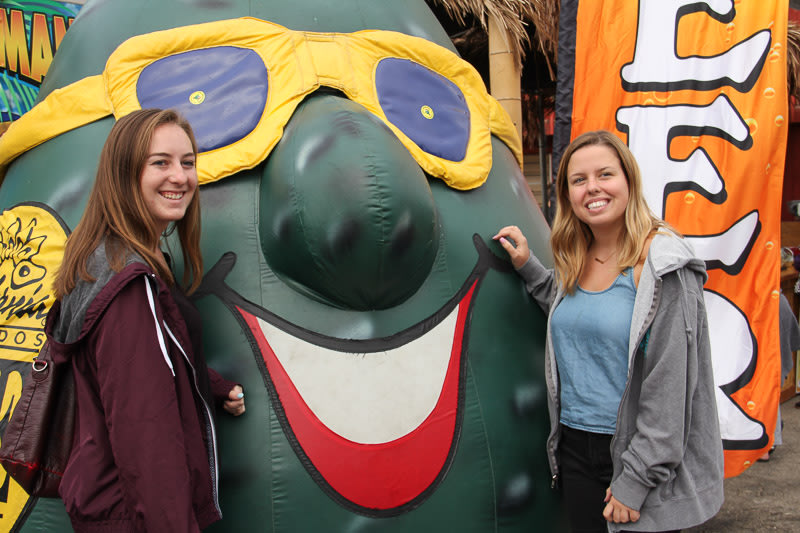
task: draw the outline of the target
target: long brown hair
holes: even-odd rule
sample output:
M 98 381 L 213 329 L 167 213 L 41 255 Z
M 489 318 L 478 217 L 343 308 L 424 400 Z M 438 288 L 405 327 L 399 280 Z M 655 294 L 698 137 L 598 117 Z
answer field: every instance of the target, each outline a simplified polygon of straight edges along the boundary
M 174 124 L 182 128 L 191 141 L 193 152 L 197 155 L 197 145 L 189 123 L 174 110 L 143 109 L 133 112 L 119 119 L 112 128 L 101 152 L 95 181 L 83 216 L 67 241 L 63 261 L 57 274 L 54 286 L 56 298 L 60 299 L 73 290 L 79 279 L 94 281 L 87 268 L 87 260 L 102 241 L 106 240 L 106 251 L 111 268 L 118 272 L 124 267 L 127 256 L 132 252 L 138 254 L 159 276 L 170 284 L 174 283 L 173 275 L 161 257 L 156 252 L 161 237 L 157 225 L 142 196 L 140 180 L 149 152 L 154 132 L 161 125 Z M 191 292 L 199 285 L 203 269 L 199 243 L 200 231 L 200 214 L 199 195 L 195 192 L 183 218 L 175 223 L 181 245 L 184 265 L 183 285 Z
M 556 179 L 557 210 L 553 223 L 550 242 L 553 253 L 556 273 L 561 284 L 568 293 L 572 293 L 577 285 L 593 236 L 590 228 L 575 215 L 570 204 L 567 177 L 569 161 L 576 151 L 587 146 L 601 145 L 608 147 L 616 154 L 628 183 L 629 199 L 625 211 L 624 225 L 619 237 L 619 251 L 617 255 L 617 266 L 621 270 L 634 266 L 641 260 L 648 237 L 661 228 L 668 228 L 673 231 L 666 222 L 655 216 L 648 206 L 644 197 L 640 169 L 631 151 L 617 136 L 606 130 L 598 130 L 584 133 L 572 141 L 565 151 L 560 162 Z

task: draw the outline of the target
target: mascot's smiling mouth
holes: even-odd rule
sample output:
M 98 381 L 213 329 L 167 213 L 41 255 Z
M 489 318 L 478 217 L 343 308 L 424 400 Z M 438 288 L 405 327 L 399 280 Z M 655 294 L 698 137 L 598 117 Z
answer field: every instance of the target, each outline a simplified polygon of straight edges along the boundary
M 478 263 L 456 294 L 439 311 L 410 327 L 389 337 L 360 340 L 349 340 L 326 336 L 297 326 L 248 301 L 223 283 L 236 258 L 229 252 L 208 273 L 196 295 L 215 294 L 232 310 L 249 338 L 272 399 L 272 405 L 293 448 L 313 479 L 335 500 L 347 508 L 369 516 L 392 516 L 411 510 L 427 498 L 443 478 L 454 458 L 461 427 L 469 321 L 474 297 L 488 269 L 509 270 L 509 266 L 492 254 L 477 234 L 472 238 L 478 251 Z

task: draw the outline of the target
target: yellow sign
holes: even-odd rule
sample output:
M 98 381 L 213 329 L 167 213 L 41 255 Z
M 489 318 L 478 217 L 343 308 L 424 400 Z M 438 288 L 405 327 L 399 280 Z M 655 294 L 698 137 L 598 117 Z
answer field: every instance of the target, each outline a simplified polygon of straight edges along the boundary
M 0 383 L 2 387 L 2 400 L 0 404 L 0 421 L 7 423 L 21 395 L 24 374 L 30 363 L 38 354 L 45 340 L 44 327 L 46 316 L 54 300 L 52 286 L 55 274 L 61 262 L 67 235 L 67 229 L 57 216 L 42 204 L 22 204 L 0 213 Z M 0 486 L 8 485 L 7 494 L 0 494 L 0 529 L 8 531 L 13 527 L 29 498 L 28 494 L 0 468 Z

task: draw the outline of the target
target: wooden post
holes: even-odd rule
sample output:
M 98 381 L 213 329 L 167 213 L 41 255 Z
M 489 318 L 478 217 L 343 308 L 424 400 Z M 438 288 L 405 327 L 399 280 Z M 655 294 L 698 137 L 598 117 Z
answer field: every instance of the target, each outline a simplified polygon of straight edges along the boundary
M 542 203 L 541 208 L 548 224 L 552 224 L 551 208 L 550 203 L 550 190 L 548 166 L 548 159 L 546 147 L 546 140 L 545 125 L 543 105 L 543 91 L 537 88 L 536 95 L 536 106 L 538 129 L 539 167 L 540 171 L 542 192 Z
M 509 114 L 517 129 L 518 135 L 522 139 L 521 75 L 519 68 L 520 61 L 518 55 L 511 45 L 511 37 L 497 22 L 493 16 L 489 15 L 488 24 L 490 84 L 490 92 L 500 103 Z

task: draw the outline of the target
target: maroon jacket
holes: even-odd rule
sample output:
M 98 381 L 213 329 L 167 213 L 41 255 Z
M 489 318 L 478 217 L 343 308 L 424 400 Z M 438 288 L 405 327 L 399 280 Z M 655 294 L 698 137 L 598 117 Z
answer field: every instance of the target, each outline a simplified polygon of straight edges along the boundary
M 217 456 L 211 390 L 221 403 L 235 384 L 207 371 L 201 353 L 197 353 L 200 332 L 186 327 L 185 310 L 176 301 L 175 294 L 145 263 L 132 259 L 119 274 L 107 267 L 102 244 L 89 262 L 89 272 L 98 279 L 93 283 L 80 281 L 77 287 L 51 310 L 46 329 L 56 360 L 72 360 L 77 396 L 77 417 L 73 449 L 59 490 L 76 532 L 195 532 L 222 518 L 217 496 Z

